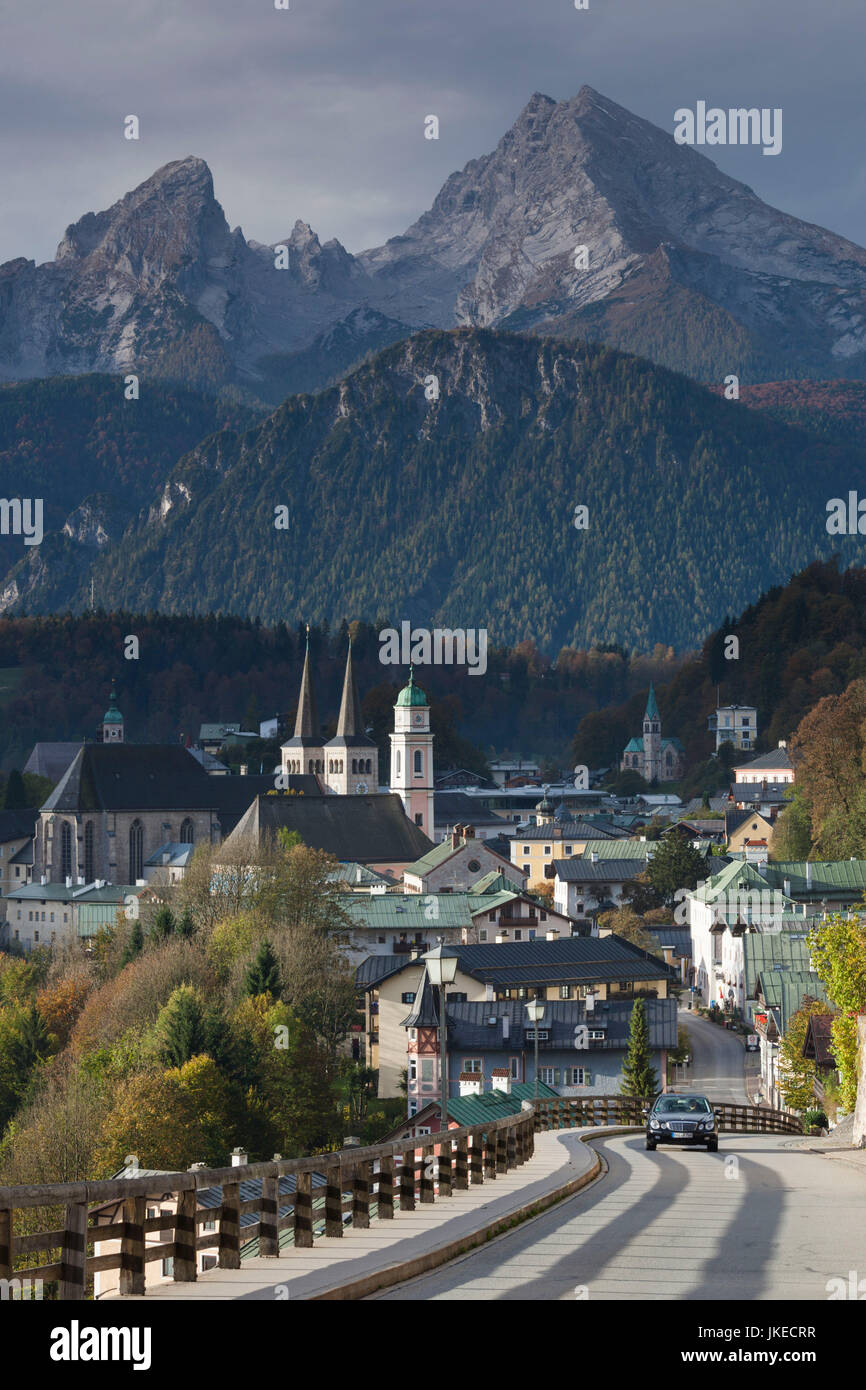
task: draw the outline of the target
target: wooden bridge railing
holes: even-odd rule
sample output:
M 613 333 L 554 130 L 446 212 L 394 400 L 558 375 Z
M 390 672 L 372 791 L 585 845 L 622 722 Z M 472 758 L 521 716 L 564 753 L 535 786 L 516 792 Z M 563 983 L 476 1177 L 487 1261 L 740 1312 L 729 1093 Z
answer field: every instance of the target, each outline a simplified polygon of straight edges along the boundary
M 364 1148 L 352 1148 L 299 1160 L 278 1160 L 219 1169 L 194 1168 L 190 1172 L 69 1184 L 0 1187 L 0 1281 L 40 1281 L 59 1300 L 85 1299 L 90 1277 L 100 1271 L 118 1271 L 121 1295 L 144 1295 L 146 1264 L 171 1258 L 173 1280 L 184 1283 L 197 1279 L 197 1252 L 215 1248 L 219 1268 L 239 1269 L 242 1246 L 257 1236 L 261 1256 L 276 1257 L 280 1250 L 280 1232 L 291 1227 L 294 1247 L 310 1248 L 319 1232 L 326 1238 L 342 1237 L 347 1210 L 352 1226 L 367 1230 L 371 1218 L 389 1220 L 397 1209 L 414 1211 L 416 1202 L 432 1203 L 524 1164 L 534 1153 L 534 1112 L 531 1107 L 514 1115 L 474 1126 Z M 58 1229 L 15 1235 L 14 1213 L 36 1208 L 60 1208 Z M 221 1202 L 211 1209 L 198 1207 L 196 1193 L 219 1187 Z M 241 1201 L 240 1184 L 252 1179 L 262 1182 L 259 1196 Z M 120 1218 L 100 1225 L 106 1206 L 120 1203 Z M 171 1202 L 175 1209 L 148 1218 L 147 1206 Z M 279 1181 L 284 1176 L 296 1177 L 295 1193 L 279 1192 Z M 94 1248 L 109 1241 L 120 1247 L 109 1254 L 96 1254 Z M 146 1236 L 155 1230 L 170 1236 L 149 1244 Z M 313 1189 L 313 1173 L 324 1174 L 326 1185 Z M 242 1226 L 241 1215 L 253 1212 L 255 1220 Z M 43 1257 L 44 1264 L 28 1264 L 32 1256 Z
M 536 1130 L 577 1128 L 591 1126 L 644 1126 L 645 1110 L 652 1104 L 652 1100 L 611 1095 L 603 1097 L 563 1097 L 539 1099 L 535 1124 Z M 803 1124 L 799 1117 L 767 1108 L 711 1101 L 719 1121 L 719 1130 L 735 1132 L 803 1134 Z

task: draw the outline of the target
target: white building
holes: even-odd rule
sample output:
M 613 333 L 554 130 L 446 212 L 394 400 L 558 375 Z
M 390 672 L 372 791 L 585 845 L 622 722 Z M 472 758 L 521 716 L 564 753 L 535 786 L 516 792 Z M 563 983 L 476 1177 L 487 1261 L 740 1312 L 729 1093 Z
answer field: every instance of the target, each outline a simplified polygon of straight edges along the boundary
M 716 708 L 715 712 L 709 716 L 708 725 L 710 731 L 715 731 L 717 751 L 724 742 L 731 742 L 736 749 L 746 750 L 754 748 L 757 733 L 757 712 L 756 707 L 733 705 Z

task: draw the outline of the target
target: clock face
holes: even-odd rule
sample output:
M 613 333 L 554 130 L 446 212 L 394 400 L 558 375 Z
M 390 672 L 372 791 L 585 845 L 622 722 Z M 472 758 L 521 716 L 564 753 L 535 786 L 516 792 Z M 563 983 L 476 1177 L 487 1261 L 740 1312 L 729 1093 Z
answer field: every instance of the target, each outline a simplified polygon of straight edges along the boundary
M 419 724 L 423 723 L 423 715 L 419 713 L 414 716 L 414 723 Z

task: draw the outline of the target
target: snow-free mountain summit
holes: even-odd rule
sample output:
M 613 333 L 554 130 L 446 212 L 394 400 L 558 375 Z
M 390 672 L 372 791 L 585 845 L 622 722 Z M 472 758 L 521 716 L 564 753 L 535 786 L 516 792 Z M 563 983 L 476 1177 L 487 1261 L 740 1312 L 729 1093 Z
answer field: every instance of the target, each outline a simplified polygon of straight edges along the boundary
M 205 162 L 191 157 L 168 164 L 105 212 L 87 214 L 65 232 L 54 262 L 39 266 L 22 258 L 0 266 L 0 379 L 139 368 L 210 389 L 233 379 L 268 400 L 324 384 L 367 353 L 423 327 L 488 326 L 604 341 L 709 381 L 732 371 L 754 378 L 866 376 L 866 251 L 843 238 L 767 206 L 750 188 L 721 172 L 707 156 L 585 86 L 569 101 L 535 94 L 494 150 L 448 178 L 427 213 L 383 246 L 351 255 L 336 239 L 323 244 L 302 219 L 278 244 L 289 248 L 287 258 L 229 228 Z M 574 262 L 578 246 L 586 246 L 585 266 Z

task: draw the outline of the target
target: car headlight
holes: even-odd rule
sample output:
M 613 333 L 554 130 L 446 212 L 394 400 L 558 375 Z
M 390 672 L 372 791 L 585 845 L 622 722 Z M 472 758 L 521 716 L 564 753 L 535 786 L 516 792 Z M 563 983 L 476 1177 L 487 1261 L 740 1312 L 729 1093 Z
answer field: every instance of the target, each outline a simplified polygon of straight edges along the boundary
M 654 1118 L 650 1120 L 650 1129 L 658 1129 L 661 1127 L 659 1121 Z

